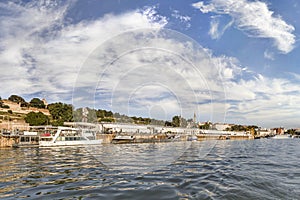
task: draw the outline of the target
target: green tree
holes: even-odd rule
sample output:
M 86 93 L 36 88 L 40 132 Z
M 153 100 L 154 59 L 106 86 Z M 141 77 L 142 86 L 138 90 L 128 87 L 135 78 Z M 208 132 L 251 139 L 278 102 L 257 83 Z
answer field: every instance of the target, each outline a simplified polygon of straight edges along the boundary
M 97 118 L 104 118 L 105 116 L 105 111 L 104 113 L 105 110 L 98 109 L 96 112 Z
M 98 121 L 103 122 L 115 122 L 114 118 L 102 118 Z
M 106 111 L 105 116 L 108 117 L 113 117 L 113 112 L 111 111 Z
M 26 102 L 23 98 L 17 95 L 12 95 L 7 99 L 13 102 L 18 103 Z
M 64 122 L 70 122 L 74 121 L 73 118 L 73 106 L 69 104 L 65 104 L 60 102 L 56 103 L 50 104 L 48 106 L 48 109 L 52 117 L 52 120 L 51 124 L 55 126 L 62 126 Z
M 7 105 L 4 104 L 0 107 L 7 109 L 11 108 Z
M 172 126 L 175 127 L 179 127 L 180 125 L 180 116 L 174 116 L 172 119 Z
M 163 125 L 167 126 L 165 127 L 172 126 L 172 123 L 168 121 L 165 121 L 165 124 Z
M 247 129 L 247 127 L 242 125 L 234 125 L 232 126 L 231 127 L 231 131 L 246 131 Z
M 145 124 L 146 125 L 151 123 L 151 119 L 149 118 L 145 118 L 133 116 L 133 117 L 130 118 L 134 121 L 135 124 Z
M 30 124 L 30 126 L 47 125 L 49 121 L 49 120 L 48 116 L 45 115 L 41 112 L 35 113 L 37 112 L 31 112 L 27 114 L 25 118 L 25 121 Z
M 208 121 L 209 122 L 206 122 L 202 125 L 199 126 L 200 130 L 201 129 L 207 130 L 210 129 L 210 128 L 212 124 L 212 123 Z
M 25 102 L 21 102 L 20 105 L 20 107 L 29 107 L 31 105 L 29 103 Z
M 31 107 L 41 108 L 45 108 L 45 105 L 43 101 L 38 98 L 34 98 L 29 102 L 31 103 L 29 103 Z
M 93 111 L 96 112 L 97 118 L 114 117 L 113 116 L 113 112 L 100 109 L 96 110 L 98 111 Z
M 286 131 L 287 133 L 288 134 L 294 135 L 296 131 L 296 129 L 289 129 Z
M 98 121 L 103 122 L 114 122 L 115 120 L 114 115 L 112 111 L 108 111 L 100 109 L 96 110 L 92 109 L 92 111 L 91 113 L 89 109 L 89 113 L 88 120 L 90 122 L 95 122 L 95 117 L 96 117 Z M 118 118 L 120 118 L 121 117 L 119 113 L 117 113 Z

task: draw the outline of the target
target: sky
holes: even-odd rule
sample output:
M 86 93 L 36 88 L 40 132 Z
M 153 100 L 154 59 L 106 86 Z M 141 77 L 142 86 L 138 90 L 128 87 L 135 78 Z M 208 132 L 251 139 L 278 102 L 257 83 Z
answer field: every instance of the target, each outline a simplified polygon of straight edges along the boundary
M 206 1 L 192 0 L 64 0 L 51 0 L 29 1 L 29 0 L 0 1 L 0 96 L 4 99 L 13 94 L 20 95 L 28 101 L 35 97 L 44 98 L 49 102 L 61 102 L 70 103 L 77 107 L 87 106 L 91 108 L 104 109 L 132 116 L 138 116 L 169 120 L 176 114 L 188 119 L 197 116 L 197 121 L 206 121 L 252 125 L 269 128 L 282 126 L 288 128 L 299 127 L 300 107 L 300 50 L 299 46 L 300 4 L 298 0 L 279 1 L 275 0 L 210 0 Z

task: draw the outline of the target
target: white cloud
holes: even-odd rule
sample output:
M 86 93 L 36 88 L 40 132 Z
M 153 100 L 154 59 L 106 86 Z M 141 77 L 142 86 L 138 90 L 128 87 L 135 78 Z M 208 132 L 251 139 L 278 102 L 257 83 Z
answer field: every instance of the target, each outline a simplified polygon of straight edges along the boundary
M 162 27 L 165 26 L 168 22 L 168 21 L 167 17 L 163 16 L 158 14 L 156 10 L 157 8 L 157 6 L 147 6 L 142 9 L 139 10 L 139 11 L 142 15 L 146 17 L 149 22 L 153 23 L 152 28 L 154 24 L 156 26 L 158 27 Z
M 273 60 L 274 60 L 274 53 L 267 50 L 264 52 L 264 56 L 266 59 Z
M 13 93 L 21 95 L 34 94 L 44 95 L 51 100 L 63 100 L 60 98 L 71 98 L 71 93 L 79 68 L 91 52 L 104 41 L 116 35 L 129 30 L 143 28 L 156 28 L 163 27 L 167 22 L 166 18 L 156 14 L 155 8 L 148 7 L 144 9 L 136 10 L 118 15 L 108 14 L 102 18 L 91 21 L 83 21 L 76 24 L 68 24 L 64 18 L 69 8 L 73 5 L 73 1 L 66 1 L 63 3 L 59 1 L 44 1 L 34 1 L 26 4 L 6 3 L 0 3 L 0 8 L 9 14 L 0 16 L 1 37 L 0 44 L 0 63 L 2 74 L 1 83 L 2 95 L 7 96 Z
M 46 34 L 55 27 L 59 28 L 63 23 L 63 16 L 68 7 L 68 3 L 64 4 L 59 4 L 59 2 L 51 1 L 34 1 L 23 6 L 11 2 L 9 3 L 0 3 L 0 7 L 4 13 L 9 13 L 6 15 L 0 15 L 0 22 L 1 31 L 0 36 L 1 37 L 0 44 L 1 48 L 0 57 L 0 62 L 1 70 L 3 75 L 1 79 L 2 92 L 7 95 L 14 93 L 22 94 L 27 93 L 33 93 L 45 88 L 50 89 L 54 87 L 48 84 L 44 85 L 44 82 L 36 81 L 42 78 L 38 73 L 43 70 L 37 65 L 35 55 L 32 55 L 32 51 L 39 49 L 42 50 L 43 41 L 41 41 L 41 35 L 44 35 L 46 41 L 48 39 Z M 55 5 L 60 5 L 58 10 Z
M 212 20 L 210 23 L 210 27 L 209 34 L 213 39 L 217 39 L 221 37 L 222 34 L 220 34 L 218 28 L 219 30 L 219 21 L 217 20 Z
M 222 28 L 220 28 L 220 23 L 218 18 L 220 18 L 216 16 L 214 17 L 213 17 L 210 23 L 210 27 L 209 34 L 210 35 L 212 39 L 217 39 L 221 38 L 221 37 L 228 28 L 231 27 L 234 21 L 232 20 L 228 23 Z
M 0 47 L 1 87 L 2 97 L 8 96 L 13 93 L 28 96 L 37 94 L 44 95 L 51 101 L 63 101 L 70 100 L 75 84 L 74 102 L 91 104 L 96 103 L 99 108 L 110 108 L 115 111 L 132 114 L 139 113 L 149 114 L 154 106 L 164 109 L 163 117 L 168 119 L 175 114 L 180 114 L 189 119 L 195 110 L 200 120 L 225 121 L 247 123 L 274 124 L 273 119 L 280 119 L 283 115 L 293 123 L 294 119 L 288 117 L 291 112 L 295 118 L 299 118 L 300 90 L 299 84 L 285 79 L 275 79 L 256 74 L 243 67 L 236 58 L 225 56 L 214 56 L 212 52 L 194 43 L 187 37 L 177 32 L 163 29 L 167 22 L 167 18 L 156 14 L 155 9 L 147 8 L 140 10 L 136 10 L 117 15 L 110 14 L 98 19 L 71 24 L 66 23 L 64 18 L 71 3 L 62 4 L 57 3 L 51 4 L 27 4 L 23 6 L 12 3 L 7 4 L 1 3 L 1 8 L 11 15 L 0 15 L 1 33 Z
M 179 22 L 185 24 L 186 28 L 190 28 L 191 27 L 190 20 L 191 22 L 191 18 L 190 16 L 179 14 L 181 13 L 177 10 L 173 10 L 171 16 L 174 17 L 174 18 L 179 20 Z
M 252 37 L 265 38 L 269 38 L 273 40 L 275 45 L 279 51 L 285 54 L 293 50 L 295 41 L 295 36 L 292 32 L 296 29 L 291 25 L 287 24 L 280 16 L 274 16 L 273 11 L 270 11 L 266 3 L 258 1 L 251 2 L 246 0 L 212 0 L 210 4 L 205 5 L 202 1 L 193 4 L 194 7 L 199 9 L 202 13 L 207 13 L 211 12 L 219 14 L 224 14 L 228 15 L 232 17 L 237 28 L 245 32 L 248 36 Z M 212 22 L 212 30 L 216 30 L 216 22 Z

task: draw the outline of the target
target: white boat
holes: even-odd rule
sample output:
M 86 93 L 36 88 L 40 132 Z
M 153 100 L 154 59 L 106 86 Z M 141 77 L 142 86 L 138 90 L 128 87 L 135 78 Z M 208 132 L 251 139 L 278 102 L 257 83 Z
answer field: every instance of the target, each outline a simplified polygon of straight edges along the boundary
M 281 135 L 276 135 L 273 137 L 271 138 L 274 139 L 290 139 L 291 137 L 291 135 L 289 134 L 283 134 Z
M 116 144 L 125 143 L 132 143 L 135 139 L 136 138 L 132 135 L 117 135 L 119 136 L 115 136 L 112 141 L 112 143 Z
M 196 135 L 190 135 L 192 136 L 188 136 L 187 141 L 197 141 L 198 139 Z
M 102 140 L 97 140 L 96 137 L 96 132 L 92 130 L 74 128 L 66 127 L 58 127 L 58 128 L 55 134 L 47 133 L 41 134 L 40 137 L 39 146 L 42 147 L 63 146 L 67 146 L 86 145 L 97 145 L 102 143 Z

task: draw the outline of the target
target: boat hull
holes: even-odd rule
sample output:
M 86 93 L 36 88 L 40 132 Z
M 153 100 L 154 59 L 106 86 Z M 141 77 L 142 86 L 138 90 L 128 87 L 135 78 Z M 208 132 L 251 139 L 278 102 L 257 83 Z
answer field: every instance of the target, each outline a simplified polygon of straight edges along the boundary
M 129 143 L 133 143 L 135 139 L 135 137 L 130 135 L 118 135 L 120 136 L 115 136 L 117 137 L 113 138 L 112 143 L 115 144 L 120 144 Z
M 291 135 L 275 135 L 275 136 L 271 138 L 273 139 L 291 139 L 292 138 Z
M 75 146 L 92 145 L 98 145 L 102 143 L 102 140 L 90 140 L 88 141 L 66 141 L 46 142 L 40 141 L 39 145 L 40 147 L 44 147 L 61 146 Z

